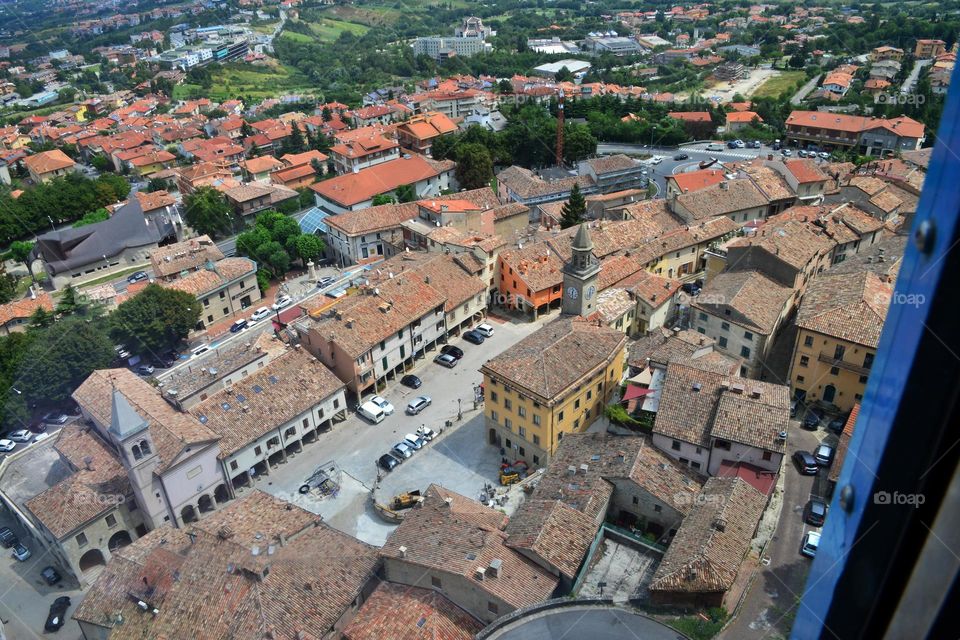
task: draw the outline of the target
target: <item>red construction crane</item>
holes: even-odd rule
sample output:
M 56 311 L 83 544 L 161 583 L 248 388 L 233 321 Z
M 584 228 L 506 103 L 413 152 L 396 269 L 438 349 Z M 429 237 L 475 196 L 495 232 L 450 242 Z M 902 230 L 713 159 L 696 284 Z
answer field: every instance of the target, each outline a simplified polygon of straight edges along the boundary
M 564 124 L 565 120 L 564 111 L 564 97 L 563 88 L 558 89 L 558 105 L 557 128 L 557 134 L 555 156 L 556 166 L 562 168 L 564 165 L 563 158 L 564 136 Z

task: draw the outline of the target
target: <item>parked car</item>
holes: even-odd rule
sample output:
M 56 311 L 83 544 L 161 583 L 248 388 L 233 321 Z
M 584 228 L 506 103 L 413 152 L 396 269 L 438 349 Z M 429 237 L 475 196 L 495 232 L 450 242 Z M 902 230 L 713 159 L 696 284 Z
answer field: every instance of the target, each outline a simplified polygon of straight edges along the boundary
M 821 535 L 819 532 L 809 531 L 803 537 L 800 552 L 804 555 L 811 558 L 815 557 L 818 547 Z
M 387 414 L 385 412 L 380 406 L 368 400 L 358 407 L 357 412 L 373 424 L 378 424 L 384 420 Z
M 797 151 L 797 156 L 801 158 L 806 158 L 808 154 L 805 150 L 801 149 Z
M 792 458 L 798 470 L 801 475 L 816 475 L 818 468 L 817 462 L 809 452 L 802 451 L 798 451 L 793 454 Z
M 458 360 L 462 358 L 464 354 L 463 350 L 453 345 L 444 345 L 441 350 L 442 355 L 443 354 L 449 355 Z
M 705 149 L 708 151 L 721 151 L 723 150 L 723 146 L 721 144 L 717 143 L 711 143 L 707 145 Z
M 231 333 L 237 333 L 249 327 L 249 322 L 245 319 L 241 319 L 236 321 L 231 325 L 230 330 Z
M 401 463 L 401 460 L 389 453 L 383 455 L 378 458 L 377 464 L 386 471 L 390 471 L 392 470 Z
M 838 416 L 831 419 L 827 426 L 828 429 L 838 434 L 842 432 L 846 424 L 848 416 Z
M 333 284 L 337 280 L 332 276 L 322 276 L 317 282 L 317 287 L 322 289 L 327 287 Z
M 741 149 L 745 148 L 746 146 L 745 142 L 739 139 L 738 138 L 735 142 L 736 148 Z
M 394 413 L 394 406 L 388 401 L 384 398 L 380 396 L 373 396 L 369 401 L 380 408 L 385 415 L 390 415 Z
M 71 605 L 71 598 L 66 596 L 59 597 L 51 604 L 46 622 L 43 630 L 50 632 L 56 632 L 63 626 L 66 617 L 66 613 Z
M 818 152 L 818 156 L 822 159 L 826 160 L 830 158 L 830 153 L 829 153 L 825 151 Z
M 40 433 L 35 436 L 33 440 L 33 443 L 38 443 L 43 441 L 51 437 L 49 433 Z
M 118 358 L 123 359 L 129 358 L 131 355 L 130 351 L 123 345 L 115 345 L 114 348 Z
M 265 318 L 270 316 L 272 312 L 269 308 L 265 307 L 261 307 L 254 312 L 250 317 L 250 322 L 253 323 L 257 322 Z
M 432 403 L 431 397 L 426 396 L 418 396 L 411 401 L 407 406 L 406 411 L 407 415 L 416 415 L 418 414 Z
M 12 553 L 13 557 L 19 561 L 24 562 L 29 559 L 32 555 L 30 551 L 26 546 L 19 542 L 17 542 L 13 547 Z
M 155 370 L 154 366 L 148 364 L 137 366 L 136 373 L 141 376 L 149 376 L 153 374 Z
M 9 434 L 9 439 L 15 442 L 22 443 L 31 441 L 34 436 L 34 434 L 28 430 L 24 429 L 14 431 Z
M 62 580 L 62 577 L 56 570 L 53 566 L 47 566 L 41 571 L 41 575 L 46 583 L 51 586 L 56 584 Z
M 663 157 L 661 156 L 653 156 L 648 162 L 652 165 L 658 165 L 663 162 Z
M 791 401 L 790 416 L 792 418 L 796 417 L 801 407 L 801 401 L 796 398 Z
M 451 355 L 441 353 L 434 358 L 434 362 L 448 368 L 454 368 L 457 364 L 458 360 Z
M 5 548 L 9 548 L 19 544 L 18 538 L 10 527 L 0 527 L 0 544 Z
M 786 157 L 788 157 L 792 155 L 792 153 L 790 149 L 782 149 L 781 152 L 782 155 Z
M 816 409 L 809 409 L 803 421 L 804 428 L 816 430 L 822 421 L 823 417 Z
M 282 295 L 277 297 L 274 303 L 271 307 L 274 311 L 284 308 L 292 304 L 293 300 L 289 295 Z
M 679 153 L 673 157 L 674 162 L 675 161 L 679 161 L 688 160 L 690 156 L 688 154 L 684 153 Z
M 736 149 L 737 147 L 736 142 L 732 140 L 727 142 L 727 148 L 729 149 Z
M 410 445 L 405 442 L 399 442 L 391 449 L 390 454 L 396 456 L 401 459 L 406 459 L 410 458 L 413 454 L 413 450 Z
M 417 435 L 408 433 L 404 437 L 404 441 L 415 450 L 419 450 L 425 446 L 426 441 L 421 439 Z
M 694 282 L 685 283 L 681 286 L 681 290 L 689 295 L 694 297 L 700 294 L 701 288 L 698 284 Z
M 754 149 L 761 149 L 762 145 L 762 143 L 758 140 L 756 140 L 751 143 L 750 147 Z
M 42 421 L 47 424 L 58 425 L 63 425 L 69 420 L 69 416 L 63 413 L 59 412 L 51 412 L 42 417 Z
M 416 375 L 408 374 L 403 376 L 400 381 L 402 385 L 412 389 L 416 389 L 421 388 L 422 382 Z
M 494 333 L 494 328 L 490 324 L 486 323 L 482 323 L 473 329 L 478 332 L 487 338 L 492 337 Z
M 464 340 L 473 344 L 479 345 L 484 342 L 485 338 L 482 334 L 475 330 L 468 330 L 463 335 Z
M 431 429 L 423 425 L 417 428 L 416 434 L 420 439 L 428 442 L 433 440 L 439 434 Z
M 48 425 L 41 420 L 39 420 L 31 423 L 28 428 L 31 432 L 37 434 L 46 432 Z
M 149 278 L 148 274 L 144 271 L 138 271 L 127 277 L 128 283 L 132 284 Z
M 0 453 L 6 453 L 14 450 L 16 446 L 16 443 L 10 440 L 6 439 L 0 439 Z
M 834 455 L 834 448 L 825 444 L 819 444 L 814 452 L 813 457 L 820 466 L 825 467 L 829 467 L 832 462 Z
M 804 522 L 814 526 L 823 526 L 828 508 L 826 503 L 822 500 L 818 498 L 811 498 L 807 503 L 804 509 Z

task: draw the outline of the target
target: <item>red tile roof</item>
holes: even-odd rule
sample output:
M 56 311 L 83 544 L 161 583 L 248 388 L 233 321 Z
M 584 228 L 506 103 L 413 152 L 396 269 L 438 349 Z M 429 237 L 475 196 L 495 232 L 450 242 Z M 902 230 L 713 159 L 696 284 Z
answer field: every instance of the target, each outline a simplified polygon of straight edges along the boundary
M 350 207 L 371 199 L 377 195 L 389 192 L 404 184 L 411 184 L 437 176 L 452 169 L 453 162 L 441 163 L 432 163 L 418 154 L 407 158 L 401 158 L 376 165 L 354 173 L 342 175 L 309 187 L 323 198 L 345 207 Z

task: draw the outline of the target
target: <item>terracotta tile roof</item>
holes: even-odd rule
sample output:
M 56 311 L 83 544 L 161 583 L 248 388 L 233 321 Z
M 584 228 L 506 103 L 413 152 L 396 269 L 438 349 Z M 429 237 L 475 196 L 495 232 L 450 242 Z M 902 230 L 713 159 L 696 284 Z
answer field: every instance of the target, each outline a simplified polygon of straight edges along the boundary
M 676 202 L 688 212 L 694 220 L 703 220 L 707 218 L 729 214 L 735 212 L 758 207 L 766 207 L 770 201 L 750 179 L 736 179 L 710 186 L 693 192 L 677 195 Z
M 782 285 L 758 271 L 721 272 L 706 284 L 698 298 L 691 304 L 695 308 L 755 329 L 760 333 L 770 335 L 788 300 L 793 294 L 793 289 Z M 724 311 L 729 308 L 734 315 L 727 316 Z M 708 300 L 713 302 L 707 303 L 699 300 Z
M 643 269 L 643 263 L 639 261 L 636 257 L 625 255 L 615 255 L 608 257 L 601 261 L 601 270 L 598 279 L 597 287 L 601 291 L 613 286 L 624 286 L 619 284 L 626 279 Z
M 264 367 L 204 400 L 190 409 L 191 415 L 220 437 L 220 459 L 227 458 L 267 433 L 284 425 L 345 387 L 336 376 L 305 350 L 292 348 L 270 360 Z
M 272 192 L 272 188 L 268 185 L 253 183 L 242 184 L 227 189 L 223 192 L 229 199 L 237 203 L 243 203 L 261 198 L 268 197 Z
M 24 159 L 23 162 L 29 170 L 36 174 L 41 175 L 58 170 L 64 169 L 68 169 L 74 166 L 75 162 L 59 149 L 46 151 L 35 154 Z
M 559 444 L 537 487 L 528 499 L 545 503 L 557 501 L 585 515 L 594 523 L 591 539 L 606 514 L 614 482 L 620 483 L 629 480 L 648 493 L 654 499 L 682 513 L 687 513 L 691 502 L 676 499 L 678 495 L 695 496 L 701 489 L 702 481 L 698 475 L 659 451 L 646 436 L 624 436 L 601 433 L 566 434 Z M 530 509 L 523 504 L 513 518 L 522 510 Z M 577 470 L 573 475 L 569 470 L 572 466 Z
M 932 153 L 933 147 L 929 147 L 914 151 L 903 152 L 901 156 L 904 160 L 924 168 L 925 170 L 928 166 Z
M 369 596 L 350 623 L 342 632 L 345 640 L 381 640 L 385 638 L 396 640 L 472 640 L 484 625 L 435 590 L 382 582 Z
M 362 137 L 354 138 L 331 147 L 329 153 L 350 158 L 361 158 L 371 154 L 384 152 L 398 147 L 399 143 L 395 140 L 386 137 L 381 134 L 377 133 L 366 137 Z
M 591 176 L 573 176 L 551 181 L 545 180 L 535 174 L 531 170 L 517 166 L 510 166 L 497 174 L 497 180 L 502 183 L 511 191 L 523 199 L 547 196 L 571 191 L 574 184 L 579 185 L 581 189 L 595 185 Z
M 408 158 L 401 158 L 381 163 L 361 170 L 355 173 L 345 174 L 310 186 L 311 189 L 325 199 L 330 200 L 344 207 L 350 207 L 371 199 L 376 195 L 389 192 L 404 184 L 411 184 L 437 176 L 453 169 L 454 163 L 450 161 L 437 162 L 429 161 L 421 156 L 415 155 Z
M 322 524 L 318 516 L 256 490 L 183 530 L 159 528 L 116 553 L 74 614 L 78 619 L 109 628 L 110 640 L 130 640 L 142 638 L 182 638 L 194 636 L 200 623 L 204 639 L 265 638 L 296 640 L 325 637 L 373 579 L 378 566 L 376 549 Z M 142 598 L 160 612 L 150 616 L 137 609 L 136 600 Z M 122 614 L 123 623 L 116 623 L 116 614 Z
M 512 548 L 525 551 L 540 558 L 571 581 L 575 577 L 598 530 L 598 526 L 595 520 L 558 500 L 526 499 L 511 518 L 505 530 L 507 536 L 506 545 Z
M 722 383 L 729 378 L 721 374 L 701 369 L 693 363 L 675 361 L 668 364 L 661 393 L 661 397 L 653 429 L 653 433 L 685 441 L 698 446 L 710 448 L 709 430 L 713 419 Z
M 861 405 L 857 401 L 848 416 L 836 447 L 834 458 L 827 478 L 835 483 L 839 478 L 849 447 L 850 441 L 852 438 Z
M 736 123 L 750 123 L 754 121 L 754 119 L 762 123 L 763 119 L 756 113 L 752 111 L 734 111 L 726 114 L 726 120 L 727 124 Z
M 621 281 L 618 285 L 627 289 L 644 302 L 656 310 L 673 298 L 682 285 L 680 280 L 665 277 L 642 270 Z
M 151 385 L 128 369 L 95 370 L 72 395 L 77 404 L 100 425 L 109 426 L 112 420 L 113 390 L 117 390 L 125 397 L 135 411 L 147 422 L 161 462 L 156 472 L 162 473 L 181 451 L 191 445 L 215 441 L 217 436 L 186 414 L 181 414 L 170 406 Z
M 135 167 L 142 167 L 160 163 L 171 163 L 176 160 L 176 156 L 164 150 L 159 150 L 140 155 L 131 159 L 129 163 Z
M 305 152 L 292 154 L 286 154 L 281 157 L 282 162 L 289 167 L 294 167 L 302 165 L 310 165 L 315 159 L 322 164 L 328 160 L 328 156 L 320 151 L 314 150 L 310 150 Z
M 710 113 L 705 111 L 700 112 L 688 111 L 679 111 L 677 112 L 668 112 L 668 117 L 686 122 L 705 123 L 711 123 L 712 119 Z
M 679 228 L 684 224 L 670 211 L 667 199 L 660 198 L 648 200 L 629 205 L 623 210 L 635 220 L 649 224 L 646 232 L 650 235 L 656 235 Z
M 668 180 L 672 180 L 674 182 L 681 193 L 687 193 L 699 190 L 719 183 L 725 180 L 725 171 L 717 169 L 703 169 L 696 171 L 679 173 L 668 176 Z
M 381 550 L 381 556 L 418 567 L 456 575 L 470 582 L 474 589 L 488 593 L 516 608 L 537 604 L 550 598 L 558 583 L 558 578 L 506 545 L 507 534 L 502 530 L 508 518 L 501 513 L 432 483 L 425 493 L 423 502 L 409 512 L 399 526 L 392 532 Z M 477 567 L 488 567 L 494 558 L 502 561 L 498 577 L 478 580 L 473 576 Z M 400 546 L 406 547 L 405 555 L 401 557 Z
M 205 268 L 194 271 L 178 279 L 168 283 L 162 283 L 161 286 L 191 294 L 199 298 L 216 291 L 237 279 L 256 272 L 256 263 L 248 258 L 236 257 L 222 259 L 212 265 L 212 268 Z
M 862 271 L 857 273 L 832 274 L 828 272 L 811 281 L 801 303 L 796 322 L 798 327 L 872 348 L 878 345 L 892 295 L 892 285 L 882 280 L 872 272 Z
M 773 201 L 789 199 L 795 199 L 796 194 L 791 188 L 782 175 L 769 167 L 761 165 L 748 165 L 742 168 L 742 172 L 748 176 L 760 190 L 768 200 Z
M 73 531 L 118 506 L 100 499 L 105 494 L 132 496 L 132 491 L 127 473 L 112 449 L 91 430 L 79 425 L 70 425 L 57 432 L 55 446 L 62 458 L 66 459 L 73 473 L 66 478 L 29 500 L 25 505 L 33 514 L 58 540 Z
M 163 277 L 178 274 L 182 271 L 196 269 L 203 266 L 208 262 L 216 262 L 224 258 L 224 254 L 208 235 L 203 235 L 191 239 L 158 248 L 150 253 L 151 266 L 156 277 Z
M 711 478 L 706 483 L 691 512 L 684 520 L 660 563 L 649 587 L 651 591 L 691 593 L 708 593 L 725 592 L 733 586 L 741 563 L 748 550 L 766 504 L 766 497 L 740 478 Z
M 593 170 L 596 174 L 600 175 L 613 172 L 634 169 L 640 166 L 639 162 L 624 154 L 615 154 L 607 156 L 602 156 L 589 159 L 585 161 Z
M 482 372 L 508 382 L 551 402 L 564 396 L 585 376 L 600 368 L 607 366 L 625 348 L 626 338 L 621 332 L 577 319 L 561 318 L 549 323 L 517 343 L 510 349 L 487 361 L 481 368 Z
M 731 264 L 741 259 L 740 256 L 754 252 L 764 252 L 799 271 L 803 270 L 810 264 L 831 251 L 836 244 L 831 238 L 827 237 L 814 225 L 792 220 L 784 220 L 776 217 L 763 222 L 753 235 L 743 237 L 732 242 L 727 246 L 728 252 L 736 253 L 737 259 L 731 259 Z
M 388 279 L 390 271 L 396 275 L 405 274 L 412 278 L 418 278 L 433 289 L 445 299 L 444 310 L 448 313 L 487 289 L 487 283 L 480 278 L 469 273 L 456 262 L 452 255 L 440 254 L 415 255 L 404 253 L 387 260 L 378 267 L 380 277 L 369 274 L 370 284 Z
M 303 165 L 295 166 L 275 171 L 270 174 L 271 180 L 277 183 L 283 184 L 303 178 L 316 175 L 314 168 L 308 163 Z
M 30 318 L 37 309 L 42 307 L 47 311 L 53 311 L 54 307 L 51 295 L 45 292 L 41 292 L 36 298 L 25 298 L 16 300 L 0 305 L 0 326 L 4 326 L 14 320 L 25 320 Z
M 270 155 L 265 155 L 248 159 L 240 163 L 241 168 L 252 174 L 257 174 L 271 171 L 284 166 L 284 163 Z
M 806 159 L 794 159 L 785 161 L 784 164 L 790 173 L 797 179 L 798 183 L 803 184 L 817 182 L 825 182 L 829 178 L 812 160 Z
M 379 293 L 368 290 L 365 294 L 350 296 L 340 301 L 334 313 L 325 317 L 305 319 L 300 326 L 304 330 L 309 330 L 323 340 L 334 342 L 353 358 L 364 354 L 378 343 L 436 308 L 442 308 L 446 299 L 435 289 L 418 278 L 402 277 L 382 281 L 376 289 Z
M 521 281 L 533 292 L 539 292 L 561 284 L 563 280 L 562 268 L 565 262 L 544 242 L 535 242 L 519 248 L 500 251 L 499 258 L 503 265 L 513 269 L 514 275 Z M 507 272 L 501 266 L 501 272 L 506 277 L 513 277 Z
M 161 191 L 149 192 L 136 191 L 136 196 L 140 203 L 141 208 L 146 213 L 162 208 L 175 205 L 176 201 L 166 190 L 159 190 Z
M 890 119 L 834 113 L 828 113 L 813 111 L 792 111 L 786 122 L 787 126 L 809 127 L 855 134 L 870 130 L 879 127 L 901 136 L 913 138 L 923 138 L 925 128 L 923 124 L 905 116 Z
M 903 200 L 902 200 L 890 191 L 885 189 L 885 190 L 871 197 L 869 201 L 870 203 L 886 213 L 894 213 L 903 204 Z
M 785 453 L 785 441 L 779 437 L 779 433 L 788 431 L 790 404 L 789 386 L 744 379 L 731 383 L 729 389 L 721 391 L 710 433 L 712 438 L 719 438 L 772 452 Z M 742 393 L 733 391 L 735 385 L 743 385 Z

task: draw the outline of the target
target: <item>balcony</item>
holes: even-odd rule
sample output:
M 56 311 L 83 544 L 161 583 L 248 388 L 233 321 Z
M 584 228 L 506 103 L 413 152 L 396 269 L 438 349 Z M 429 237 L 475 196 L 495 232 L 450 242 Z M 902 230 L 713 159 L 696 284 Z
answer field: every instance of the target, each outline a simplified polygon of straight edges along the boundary
M 841 359 L 835 359 L 832 354 L 825 352 L 821 352 L 818 356 L 818 361 L 836 367 L 850 371 L 862 376 L 870 375 L 870 368 L 865 367 L 848 362 Z

